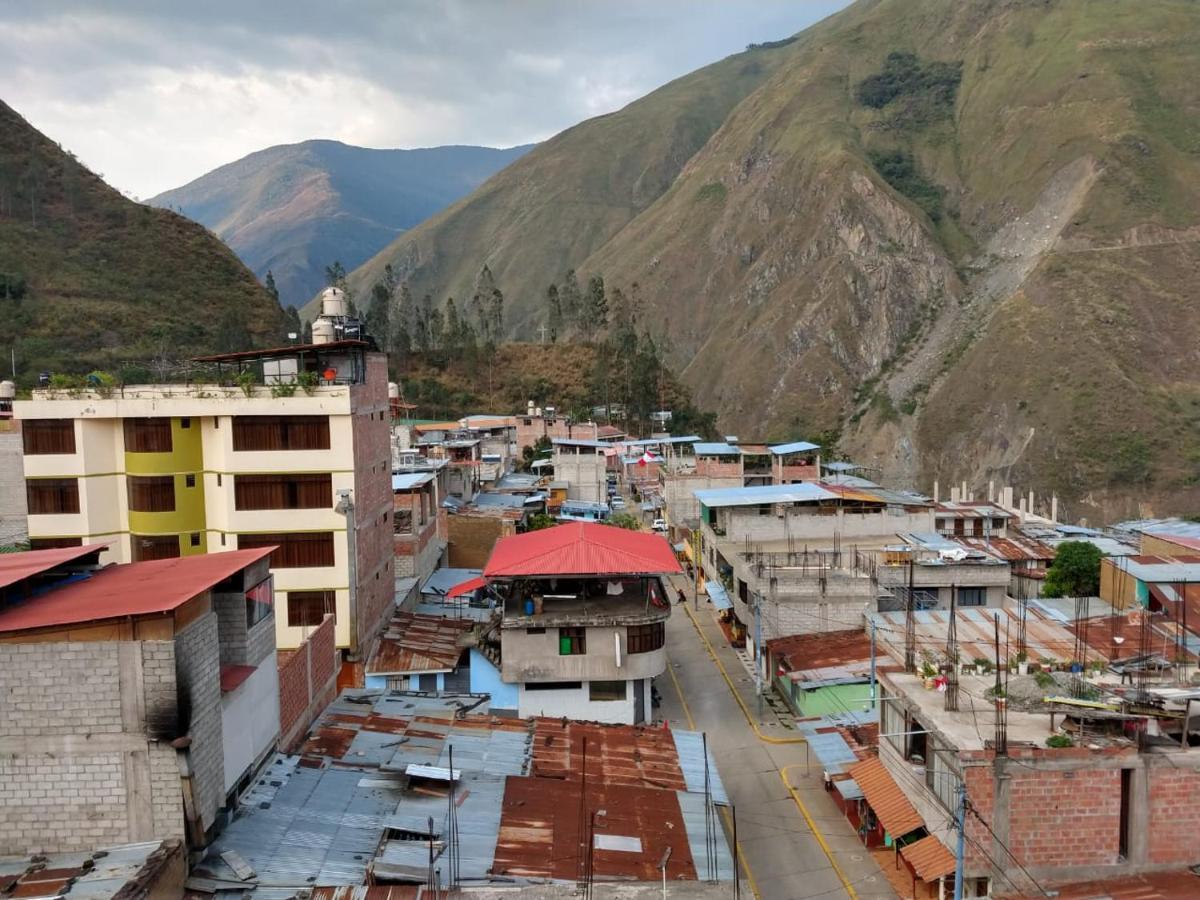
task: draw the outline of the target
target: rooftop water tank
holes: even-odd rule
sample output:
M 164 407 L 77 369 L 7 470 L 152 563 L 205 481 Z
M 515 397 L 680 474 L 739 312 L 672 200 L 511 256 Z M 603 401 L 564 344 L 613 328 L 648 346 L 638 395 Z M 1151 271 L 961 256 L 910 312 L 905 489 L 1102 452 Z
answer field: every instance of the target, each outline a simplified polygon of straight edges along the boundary
M 388 382 L 388 396 L 390 400 L 398 400 L 400 397 L 400 389 L 398 384 L 393 382 Z
M 336 333 L 334 324 L 331 320 L 325 319 L 317 319 L 312 326 L 312 340 L 313 344 L 324 344 L 333 342 L 336 338 Z
M 327 287 L 322 294 L 322 315 L 332 317 L 345 317 L 347 313 L 347 305 L 344 291 L 334 287 Z

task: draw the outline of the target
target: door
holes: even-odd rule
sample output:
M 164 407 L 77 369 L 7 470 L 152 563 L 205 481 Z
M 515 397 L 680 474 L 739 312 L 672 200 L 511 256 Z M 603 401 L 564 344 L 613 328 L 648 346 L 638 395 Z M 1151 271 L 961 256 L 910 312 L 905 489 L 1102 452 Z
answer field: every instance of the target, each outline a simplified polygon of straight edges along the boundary
M 645 679 L 636 679 L 634 682 L 634 708 L 635 724 L 639 724 L 647 721 L 646 710 L 646 700 Z

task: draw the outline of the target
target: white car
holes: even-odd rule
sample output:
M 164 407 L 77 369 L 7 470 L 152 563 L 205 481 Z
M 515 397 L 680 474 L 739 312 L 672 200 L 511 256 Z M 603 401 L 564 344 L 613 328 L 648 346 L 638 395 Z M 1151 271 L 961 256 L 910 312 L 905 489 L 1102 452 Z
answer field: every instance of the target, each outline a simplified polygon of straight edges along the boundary
M 669 530 L 665 519 L 659 518 L 654 520 L 651 527 L 653 531 L 665 533 Z
M 619 496 L 617 497 L 613 497 L 610 504 L 612 509 L 617 510 L 624 509 L 626 506 L 625 501 Z

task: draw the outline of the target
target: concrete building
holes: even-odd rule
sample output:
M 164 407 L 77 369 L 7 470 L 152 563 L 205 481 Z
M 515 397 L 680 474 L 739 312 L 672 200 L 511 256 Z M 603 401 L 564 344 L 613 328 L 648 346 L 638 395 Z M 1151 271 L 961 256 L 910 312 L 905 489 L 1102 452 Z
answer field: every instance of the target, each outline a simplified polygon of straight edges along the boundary
M 393 549 L 395 560 L 395 575 L 415 577 L 423 581 L 437 568 L 445 552 L 448 539 L 447 512 L 442 508 L 436 471 L 399 473 L 392 476 L 393 507 Z
M 101 544 L 0 556 L 0 807 L 0 855 L 79 850 L 125 842 L 185 837 L 192 846 L 203 846 L 220 826 L 221 816 L 275 748 L 279 732 L 279 691 L 268 547 L 97 568 Z
M 668 543 L 659 536 L 601 525 L 572 523 L 499 540 L 483 572 L 503 604 L 499 635 L 502 682 L 519 686 L 518 711 L 520 716 L 553 716 L 621 724 L 636 724 L 651 720 L 651 681 L 666 669 L 665 626 L 671 610 L 662 577 L 681 571 Z
M 914 608 L 920 610 L 949 609 L 952 601 L 959 607 L 999 607 L 1004 604 L 1011 579 L 1011 568 L 1008 561 L 999 557 L 999 551 L 994 555 L 936 534 L 899 534 L 900 541 L 885 547 L 876 557 L 875 578 L 888 596 L 880 599 L 879 611 L 904 610 L 910 597 Z
M 616 456 L 616 451 L 610 443 L 596 440 L 566 439 L 553 439 L 552 444 L 553 451 L 552 460 L 555 480 L 568 482 L 567 499 L 601 503 L 607 501 L 607 485 L 608 459 Z
M 543 438 L 547 440 L 560 439 L 596 440 L 601 438 L 598 424 L 592 421 L 574 422 L 570 417 L 558 414 L 555 407 L 537 407 L 531 402 L 525 414 L 514 417 L 517 451 L 518 455 L 527 447 L 533 447 Z M 617 432 L 616 436 L 620 436 L 619 429 L 612 429 Z
M 281 648 L 295 648 L 328 611 L 335 615 L 338 646 L 363 655 L 383 625 L 392 601 L 393 528 L 386 357 L 352 340 L 206 357 L 219 383 L 130 386 L 110 391 L 35 391 L 32 399 L 15 403 L 16 416 L 22 420 L 30 536 L 39 546 L 107 542 L 104 561 L 129 562 L 271 546 L 278 616 L 276 641 Z
M 26 486 L 22 468 L 22 440 L 20 422 L 0 412 L 0 546 L 10 546 L 23 543 L 28 539 Z

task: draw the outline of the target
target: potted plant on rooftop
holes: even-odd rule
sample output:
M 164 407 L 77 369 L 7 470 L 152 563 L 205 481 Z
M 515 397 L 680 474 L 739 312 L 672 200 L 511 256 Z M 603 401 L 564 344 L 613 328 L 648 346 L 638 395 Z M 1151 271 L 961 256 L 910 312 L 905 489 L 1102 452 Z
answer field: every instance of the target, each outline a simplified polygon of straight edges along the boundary
M 1024 676 L 1028 674 L 1029 669 L 1028 656 L 1025 650 L 1021 650 L 1015 655 L 1010 663 L 1010 672 L 1014 667 L 1012 663 L 1015 663 L 1016 670 L 1019 675 Z
M 992 668 L 992 664 L 991 660 L 985 657 L 979 657 L 974 659 L 976 674 L 985 675 L 989 673 Z
M 920 674 L 922 678 L 925 689 L 929 690 L 933 688 L 935 679 L 937 675 L 937 668 L 934 663 L 933 655 L 927 650 L 922 650 L 922 661 L 920 669 Z

